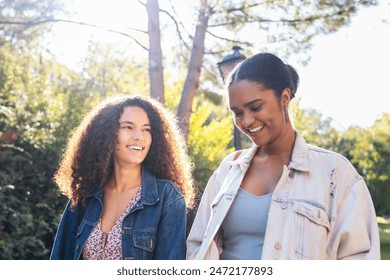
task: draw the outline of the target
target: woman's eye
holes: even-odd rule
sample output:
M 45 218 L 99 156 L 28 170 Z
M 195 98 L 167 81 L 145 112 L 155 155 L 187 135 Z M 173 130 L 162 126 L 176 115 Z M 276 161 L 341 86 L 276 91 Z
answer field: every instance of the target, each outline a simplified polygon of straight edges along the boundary
M 121 126 L 121 129 L 132 129 L 132 127 L 130 126 Z
M 252 110 L 253 111 L 255 111 L 256 112 L 261 110 L 261 106 L 255 106 L 257 107 L 253 107 Z
M 234 113 L 234 116 L 238 117 L 242 115 L 242 112 L 236 112 L 238 111 L 232 113 Z

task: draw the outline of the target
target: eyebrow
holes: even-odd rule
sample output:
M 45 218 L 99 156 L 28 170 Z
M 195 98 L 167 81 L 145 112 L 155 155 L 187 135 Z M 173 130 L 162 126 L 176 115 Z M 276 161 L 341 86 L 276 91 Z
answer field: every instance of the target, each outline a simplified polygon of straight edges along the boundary
M 260 99 L 256 99 L 244 104 L 243 106 L 246 107 L 248 107 L 259 101 L 263 101 L 263 99 L 259 98 Z M 233 107 L 229 108 L 232 110 L 235 109 L 239 109 L 235 107 Z
M 129 124 L 134 125 L 134 123 L 130 121 L 125 121 L 127 120 L 119 122 L 119 124 Z M 148 127 L 152 126 L 148 123 L 141 125 L 144 126 L 150 126 Z

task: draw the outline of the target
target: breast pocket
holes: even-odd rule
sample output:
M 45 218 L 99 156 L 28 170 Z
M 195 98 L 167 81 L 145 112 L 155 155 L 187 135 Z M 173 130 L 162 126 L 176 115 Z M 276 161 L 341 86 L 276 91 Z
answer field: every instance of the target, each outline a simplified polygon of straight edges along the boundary
M 294 202 L 294 215 L 295 239 L 294 237 L 295 245 L 295 251 L 298 259 L 323 259 L 325 255 L 326 250 L 327 238 L 330 232 L 330 228 L 329 217 L 325 210 L 320 206 L 318 206 L 309 202 Z
M 135 256 L 136 259 L 144 260 L 153 259 L 153 255 L 156 244 L 156 240 L 157 232 L 155 231 L 149 231 L 145 232 L 133 233 L 133 241 Z

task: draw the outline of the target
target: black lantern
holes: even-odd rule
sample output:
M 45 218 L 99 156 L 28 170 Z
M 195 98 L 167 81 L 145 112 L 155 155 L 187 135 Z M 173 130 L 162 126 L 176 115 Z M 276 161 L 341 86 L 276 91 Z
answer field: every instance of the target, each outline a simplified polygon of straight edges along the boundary
M 244 60 L 245 60 L 246 57 L 240 53 L 240 50 L 242 50 L 242 48 L 238 46 L 234 46 L 233 49 L 233 53 L 224 57 L 222 61 L 217 63 L 221 76 L 224 82 L 227 76 L 233 69 L 237 64 Z
M 225 56 L 221 62 L 217 63 L 222 79 L 225 83 L 225 80 L 227 76 L 233 69 L 237 64 L 244 60 L 245 60 L 246 57 L 239 52 L 242 48 L 238 46 L 234 46 L 233 49 L 233 53 L 229 55 Z M 240 150 L 241 148 L 241 136 L 240 132 L 236 126 L 234 124 L 234 144 L 235 150 Z

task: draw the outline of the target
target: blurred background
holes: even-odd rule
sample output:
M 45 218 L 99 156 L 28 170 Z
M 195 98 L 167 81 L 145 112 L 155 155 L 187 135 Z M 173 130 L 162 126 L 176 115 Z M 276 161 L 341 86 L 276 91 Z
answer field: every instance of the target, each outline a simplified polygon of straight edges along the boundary
M 194 166 L 194 176 L 200 197 L 208 179 L 224 157 L 236 149 L 248 148 L 251 144 L 246 137 L 236 132 L 227 106 L 220 66 L 265 51 L 274 53 L 297 69 L 301 79 L 296 98 L 291 104 L 290 111 L 295 128 L 301 132 L 308 142 L 340 153 L 347 157 L 366 181 L 376 208 L 380 230 L 383 259 L 390 259 L 390 92 L 388 85 L 390 58 L 390 2 L 383 0 L 374 1 L 352 0 L 311 1 L 299 0 L 207 0 L 191 1 L 169 0 L 86 0 L 70 1 L 48 0 L 0 0 L 0 259 L 48 259 L 59 219 L 67 199 L 59 193 L 52 179 L 69 134 L 88 110 L 104 97 L 120 94 L 143 94 L 156 98 L 178 116 Z M 197 207 L 189 211 L 189 228 Z

